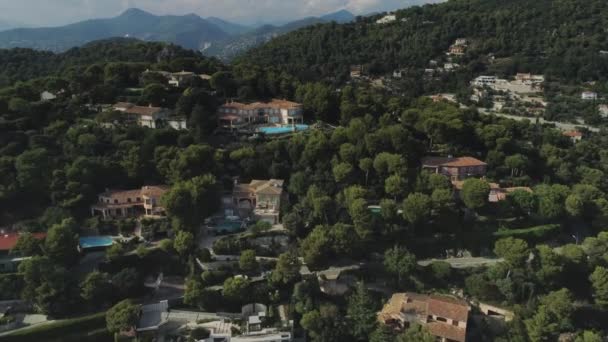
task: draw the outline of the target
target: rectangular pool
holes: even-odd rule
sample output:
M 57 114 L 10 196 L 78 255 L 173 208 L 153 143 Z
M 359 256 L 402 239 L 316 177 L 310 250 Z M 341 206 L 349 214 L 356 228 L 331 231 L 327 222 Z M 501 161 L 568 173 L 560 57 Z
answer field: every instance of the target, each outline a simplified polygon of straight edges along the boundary
M 290 133 L 298 131 L 304 131 L 309 129 L 309 126 L 304 124 L 298 124 L 296 125 L 290 125 L 278 127 L 268 126 L 270 127 L 262 127 L 258 128 L 258 131 L 265 134 L 269 135 L 273 135 Z

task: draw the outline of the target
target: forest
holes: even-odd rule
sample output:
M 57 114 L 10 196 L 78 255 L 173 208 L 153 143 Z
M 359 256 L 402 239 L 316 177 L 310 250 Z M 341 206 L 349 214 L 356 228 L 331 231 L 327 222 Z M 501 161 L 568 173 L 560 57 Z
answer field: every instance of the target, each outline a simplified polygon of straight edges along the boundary
M 0 177 L 0 228 L 21 234 L 9 256 L 25 257 L 16 270 L 0 274 L 0 300 L 22 299 L 32 303 L 36 311 L 66 324 L 84 325 L 89 332 L 73 331 L 62 340 L 63 326 L 47 333 L 53 340 L 105 341 L 136 326 L 140 305 L 156 295 L 143 284 L 158 273 L 183 279 L 182 308 L 204 312 L 234 312 L 250 302 L 287 306 L 295 336 L 318 342 L 343 341 L 403 342 L 436 340 L 423 325 L 397 332 L 378 322 L 377 313 L 394 292 L 449 295 L 498 306 L 514 313 L 514 318 L 496 331 L 483 321 L 470 320 L 466 341 L 603 341 L 608 333 L 608 134 L 583 131 L 580 142 L 569 138 L 560 129 L 529 120 L 515 121 L 425 97 L 425 86 L 398 94 L 363 83 L 346 82 L 352 64 L 366 64 L 371 72 L 384 73 L 399 67 L 422 68 L 461 36 L 473 41 L 467 72 L 478 74 L 488 53 L 514 57 L 504 72 L 538 72 L 567 82 L 590 81 L 607 82 L 608 62 L 598 52 L 607 47 L 604 25 L 608 9 L 599 1 L 452 0 L 446 3 L 397 11 L 398 22 L 379 26 L 373 18 L 359 18 L 356 23 L 318 25 L 281 36 L 229 65 L 173 45 L 120 39 L 98 42 L 57 55 L 20 49 L 0 51 Z M 253 222 L 244 232 L 221 236 L 204 246 L 206 222 L 222 207 L 222 195 L 232 192 L 236 179 L 246 183 L 254 179 L 284 179 L 288 199 L 279 212 L 284 232 L 276 234 L 267 222 Z M 218 130 L 217 107 L 228 101 L 255 102 L 275 98 L 301 102 L 308 130 L 277 137 L 260 134 L 244 136 Z M 102 219 L 89 210 L 106 189 L 131 189 L 163 184 L 169 187 L 161 201 L 166 210 L 166 220 Z M 118 123 L 116 112 L 103 107 L 118 102 L 170 108 L 187 119 L 188 131 Z M 423 168 L 425 157 L 475 157 L 488 167 L 483 177 L 468 177 L 459 188 L 454 180 Z M 321 290 L 324 278 L 306 275 L 303 266 L 316 273 L 343 264 L 360 266 L 349 274 L 356 280 L 343 296 L 331 296 Z M 94 270 L 87 269 L 87 255 L 74 247 L 90 233 L 128 237 L 110 247 Z M 147 70 L 206 74 L 176 87 Z M 464 252 L 493 262 L 479 267 L 453 268 L 447 259 Z M 200 269 L 199 264 L 214 263 L 219 255 L 231 255 L 233 262 L 218 269 Z M 0 341 L 35 340 L 40 332 L 0 336 Z M 516 189 L 495 202 L 488 200 L 496 189 Z M 46 102 L 39 95 L 46 90 L 58 95 Z M 281 248 L 274 239 L 280 235 L 288 242 Z M 271 239 L 269 246 L 257 246 L 256 240 Z M 456 75 L 450 88 L 466 79 Z M 47 233 L 44 240 L 35 239 L 36 233 Z M 470 315 L 484 316 L 474 308 Z M 137 340 L 152 341 L 146 334 Z

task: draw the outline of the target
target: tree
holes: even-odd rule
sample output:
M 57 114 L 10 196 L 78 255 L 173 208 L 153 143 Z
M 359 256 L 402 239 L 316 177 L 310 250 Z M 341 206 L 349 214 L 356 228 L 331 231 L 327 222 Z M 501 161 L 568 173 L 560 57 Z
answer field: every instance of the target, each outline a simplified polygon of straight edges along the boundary
M 480 209 L 484 207 L 488 201 L 488 197 L 490 192 L 490 188 L 487 182 L 483 180 L 471 178 L 466 180 L 463 185 L 463 188 L 461 192 L 461 198 L 464 203 L 469 209 L 476 210 Z
M 397 337 L 397 342 L 408 342 L 412 341 L 421 342 L 432 342 L 436 341 L 436 338 L 430 334 L 425 328 L 417 324 L 413 324 L 402 334 Z
M 233 302 L 240 303 L 244 302 L 247 298 L 247 294 L 250 284 L 249 280 L 244 277 L 233 277 L 225 279 L 223 285 L 222 295 L 228 300 Z
M 349 327 L 350 325 L 351 334 L 358 340 L 363 341 L 367 341 L 368 337 L 374 330 L 377 324 L 376 304 L 370 296 L 363 282 L 359 282 L 356 287 L 354 293 L 348 298 L 347 317 L 350 322 Z
M 95 306 L 103 303 L 108 300 L 112 290 L 108 274 L 99 272 L 100 271 L 95 271 L 88 274 L 85 279 L 81 282 L 80 286 L 81 292 L 81 297 L 86 301 L 91 304 Z
M 563 288 L 557 291 L 554 291 L 541 298 L 540 302 L 541 306 L 544 306 L 548 312 L 552 315 L 553 319 L 556 323 L 559 330 L 564 331 L 572 329 L 572 315 L 574 312 L 574 308 L 572 305 L 574 298 L 568 289 Z
M 536 314 L 532 318 L 525 320 L 525 324 L 527 329 L 530 340 L 533 342 L 549 341 L 556 337 L 559 333 L 558 325 L 554 320 L 550 313 L 545 306 L 540 306 Z
M 153 84 L 147 85 L 144 89 L 140 98 L 140 102 L 144 103 L 146 105 L 158 106 L 162 106 L 166 102 L 168 94 L 167 89 L 163 85 L 155 83 Z
M 174 251 L 174 242 L 170 239 L 164 239 L 159 242 L 159 248 L 163 251 L 167 253 L 170 253 Z
M 79 241 L 76 233 L 76 222 L 72 219 L 65 219 L 59 224 L 54 224 L 49 230 L 45 242 L 45 253 L 54 261 L 62 265 L 70 266 L 77 262 L 79 255 L 77 248 Z
M 300 321 L 300 324 L 307 332 L 312 341 L 317 342 L 325 342 L 344 341 L 348 340 L 346 336 L 346 323 L 343 319 L 336 305 L 327 304 L 320 306 L 318 310 L 317 309 L 304 313 Z
M 499 257 L 504 258 L 507 263 L 512 267 L 522 267 L 528 259 L 530 251 L 528 245 L 524 240 L 518 239 L 512 237 L 508 237 L 496 241 L 494 251 Z
M 596 304 L 602 307 L 608 307 L 608 269 L 601 266 L 597 266 L 594 271 L 589 278 L 592 284 L 593 294 Z
M 126 253 L 126 248 L 124 244 L 122 243 L 114 243 L 113 245 L 109 247 L 106 251 L 106 258 L 110 261 L 116 261 Z
M 534 193 L 529 192 L 524 190 L 517 190 L 508 194 L 507 199 L 511 204 L 518 212 L 520 214 L 530 215 L 531 213 L 536 211 L 537 207 L 537 199 Z
M 330 252 L 330 241 L 327 232 L 327 228 L 323 226 L 318 226 L 301 242 L 300 249 L 305 263 L 312 266 L 320 264 Z
M 603 342 L 604 340 L 602 336 L 600 334 L 593 331 L 585 330 L 583 333 L 578 336 L 574 342 Z
M 239 268 L 243 271 L 247 273 L 249 273 L 253 272 L 258 269 L 259 265 L 256 259 L 256 254 L 255 250 L 248 249 L 250 250 L 246 250 L 242 251 L 239 260 Z
M 370 158 L 364 158 L 359 161 L 359 167 L 365 174 L 365 185 L 367 185 L 368 184 L 369 174 L 373 168 L 373 160 Z
M 394 342 L 396 337 L 395 336 L 394 329 L 388 326 L 383 324 L 379 324 L 369 337 L 369 341 L 372 342 Z
M 212 291 L 205 289 L 204 283 L 199 279 L 195 277 L 186 279 L 186 288 L 184 294 L 184 303 L 188 305 L 194 306 L 200 309 L 204 309 L 208 311 L 213 310 L 214 305 L 218 302 L 217 298 L 218 296 L 217 292 Z
M 385 192 L 389 195 L 393 196 L 395 200 L 400 196 L 404 194 L 405 190 L 406 182 L 400 175 L 392 175 L 385 179 Z
M 505 158 L 505 166 L 511 169 L 511 176 L 514 177 L 523 176 L 528 165 L 528 161 L 526 157 L 520 154 L 516 154 Z
M 114 288 L 114 292 L 116 293 L 119 298 L 125 298 L 139 295 L 138 294 L 143 285 L 141 277 L 137 269 L 133 268 L 125 268 L 111 277 L 111 282 Z
M 444 283 L 450 277 L 452 269 L 450 264 L 444 261 L 435 261 L 430 264 L 431 271 L 435 279 L 442 283 Z
M 11 251 L 11 254 L 17 254 L 24 257 L 38 255 L 42 254 L 42 247 L 43 241 L 35 237 L 32 233 L 24 232 L 19 237 L 15 246 Z
M 30 191 L 40 192 L 41 194 L 45 194 L 50 182 L 50 173 L 47 171 L 51 169 L 51 163 L 49 154 L 46 149 L 40 148 L 26 151 L 17 157 L 15 161 L 15 169 L 17 173 L 17 180 L 22 187 Z
M 293 251 L 281 254 L 278 259 L 273 272 L 272 271 L 271 279 L 274 283 L 291 284 L 299 279 L 299 273 L 301 264 L 296 253 Z
M 429 219 L 431 215 L 431 198 L 427 195 L 420 193 L 411 193 L 405 200 L 403 204 L 403 212 L 404 218 L 412 224 L 416 225 L 421 223 Z
M 173 247 L 177 252 L 177 253 L 183 257 L 187 255 L 192 252 L 195 246 L 195 241 L 194 236 L 191 232 L 183 231 L 178 231 L 175 238 L 173 243 Z
M 563 262 L 560 255 L 556 254 L 551 247 L 544 245 L 539 245 L 535 248 L 538 252 L 538 269 L 536 272 L 536 276 L 540 284 L 547 286 L 550 288 L 555 286 L 558 284 L 563 271 Z
M 372 229 L 372 216 L 370 211 L 366 200 L 362 198 L 357 199 L 353 200 L 348 209 L 350 215 L 352 219 L 357 236 L 362 240 L 366 240 L 370 238 L 373 232 Z
M 127 299 L 120 302 L 115 305 L 106 312 L 106 321 L 108 330 L 113 333 L 117 333 L 129 330 L 135 326 L 139 318 L 139 307 L 131 302 L 133 301 Z
M 403 247 L 396 246 L 384 252 L 384 265 L 387 271 L 397 277 L 397 282 L 399 286 L 402 286 L 404 277 L 410 273 L 415 269 L 416 265 L 416 257 L 405 248 Z
M 336 164 L 333 168 L 333 172 L 334 178 L 337 183 L 341 183 L 344 182 L 349 179 L 349 178 L 352 174 L 354 170 L 353 166 L 347 162 L 343 162 L 343 163 Z
M 216 179 L 213 175 L 208 174 L 201 176 L 195 177 L 189 180 L 177 182 L 170 191 L 163 195 L 161 201 L 173 221 L 174 227 L 180 230 L 184 230 L 193 231 L 198 228 L 203 221 L 219 209 L 220 195 Z

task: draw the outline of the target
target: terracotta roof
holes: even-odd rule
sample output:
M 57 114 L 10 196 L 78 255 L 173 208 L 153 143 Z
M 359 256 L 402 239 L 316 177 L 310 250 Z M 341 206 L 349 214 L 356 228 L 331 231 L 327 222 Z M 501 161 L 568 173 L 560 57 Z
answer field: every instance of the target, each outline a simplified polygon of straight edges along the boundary
M 385 321 L 391 319 L 395 316 L 399 316 L 401 313 L 403 305 L 407 300 L 407 293 L 394 293 L 390 299 L 383 307 L 383 309 L 379 312 L 378 317 L 380 321 Z
M 468 319 L 468 315 L 470 307 L 467 303 L 461 300 L 454 298 L 445 296 L 431 295 L 428 301 L 428 314 L 434 315 L 462 322 L 466 322 Z
M 466 338 L 466 329 L 454 326 L 449 324 L 436 322 L 432 322 L 425 325 L 431 335 L 438 336 L 451 340 L 455 341 L 464 342 Z
M 581 137 L 584 135 L 581 132 L 577 131 L 566 131 L 568 132 L 563 132 L 563 135 L 569 137 L 573 138 L 577 137 Z
M 252 180 L 249 185 L 253 192 L 257 194 L 265 194 L 280 195 L 283 191 L 283 187 L 284 181 L 282 180 L 272 179 L 270 180 Z
M 229 102 L 221 106 L 225 108 L 244 110 L 269 109 L 292 109 L 301 107 L 301 104 L 285 100 L 273 99 L 269 102 L 256 102 L 248 104 L 241 103 L 237 102 Z
M 453 167 L 461 167 L 484 166 L 488 164 L 472 157 L 459 157 L 455 158 L 449 157 L 427 157 L 422 159 L 422 165 L 426 167 L 438 167 L 442 166 Z
M 163 108 L 157 107 L 147 106 L 149 107 L 143 106 L 137 106 L 131 103 L 125 102 L 120 102 L 112 106 L 116 109 L 119 109 L 129 114 L 151 116 L 163 110 Z
M 8 251 L 14 248 L 17 243 L 18 240 L 21 235 L 20 233 L 7 233 L 9 234 L 0 235 L 0 250 L 3 251 Z M 40 240 L 46 238 L 47 233 L 32 233 L 33 237 Z
M 145 186 L 140 189 L 126 190 L 109 190 L 99 195 L 101 196 L 110 198 L 111 202 L 117 199 L 119 203 L 128 203 L 128 199 L 131 199 L 132 203 L 137 203 L 136 199 L 139 198 L 141 202 L 143 196 L 157 198 L 161 196 L 165 193 L 170 189 L 168 186 L 161 185 L 159 186 Z M 115 203 L 108 203 L 113 204 Z

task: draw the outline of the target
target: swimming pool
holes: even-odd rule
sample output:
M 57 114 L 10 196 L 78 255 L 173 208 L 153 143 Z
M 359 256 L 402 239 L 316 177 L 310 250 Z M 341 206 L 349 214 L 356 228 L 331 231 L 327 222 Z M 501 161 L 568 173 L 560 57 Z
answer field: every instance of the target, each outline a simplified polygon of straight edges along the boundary
M 79 239 L 79 243 L 80 247 L 84 249 L 91 248 L 110 247 L 113 243 L 113 239 L 109 236 L 90 236 L 88 237 L 80 237 Z
M 309 129 L 309 126 L 304 124 L 299 124 L 297 125 L 290 125 L 278 127 L 262 127 L 258 128 L 258 131 L 265 134 L 269 135 L 284 134 L 293 132 L 298 131 L 304 131 Z
M 225 221 L 215 226 L 209 228 L 219 234 L 234 233 L 239 231 L 243 229 L 242 226 L 242 221 Z

